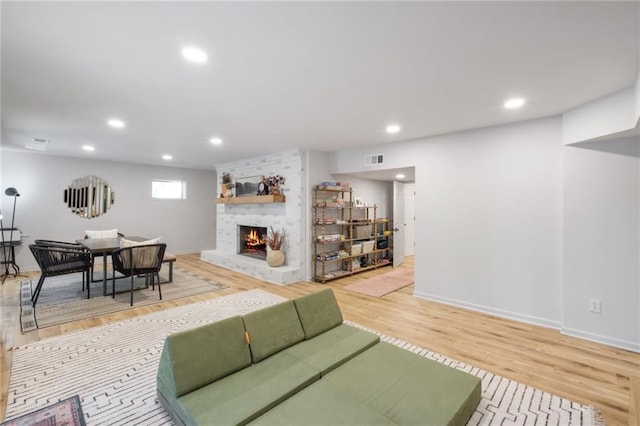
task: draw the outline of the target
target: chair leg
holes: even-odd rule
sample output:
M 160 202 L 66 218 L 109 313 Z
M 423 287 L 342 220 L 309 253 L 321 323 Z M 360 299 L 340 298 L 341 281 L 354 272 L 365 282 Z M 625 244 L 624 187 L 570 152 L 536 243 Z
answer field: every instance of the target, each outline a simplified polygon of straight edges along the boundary
M 39 280 L 33 295 L 32 296 L 31 301 L 32 299 L 32 307 L 35 307 L 38 298 L 45 279 L 45 275 L 43 274 L 42 274 Z
M 112 298 L 115 298 L 115 267 L 114 265 L 112 272 L 113 273 L 112 280 Z
M 159 277 L 159 273 L 157 276 L 158 276 L 158 284 L 159 296 L 160 300 L 162 300 L 161 285 Z M 154 274 L 152 274 L 152 280 L 154 280 Z
M 87 299 L 90 299 L 90 288 L 91 282 L 90 271 L 87 271 L 83 272 L 83 291 L 84 289 L 85 278 L 86 276 L 87 286 L 86 284 L 87 292 Z
M 133 306 L 133 301 L 134 283 L 134 274 L 131 274 L 131 280 L 130 297 L 130 306 Z

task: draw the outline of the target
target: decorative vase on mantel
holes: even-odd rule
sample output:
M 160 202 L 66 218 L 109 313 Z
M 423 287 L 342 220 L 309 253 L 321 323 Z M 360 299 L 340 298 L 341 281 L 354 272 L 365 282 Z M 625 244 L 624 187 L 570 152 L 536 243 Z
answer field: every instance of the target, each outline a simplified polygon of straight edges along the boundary
M 279 267 L 283 265 L 285 261 L 285 254 L 283 251 L 279 250 L 268 249 L 267 251 L 267 255 L 266 260 L 269 266 L 272 267 Z

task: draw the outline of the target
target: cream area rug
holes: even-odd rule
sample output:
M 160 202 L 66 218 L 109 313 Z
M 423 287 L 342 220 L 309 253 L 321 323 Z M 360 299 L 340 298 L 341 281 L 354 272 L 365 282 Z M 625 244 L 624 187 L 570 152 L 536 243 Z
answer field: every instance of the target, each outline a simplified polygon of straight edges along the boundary
M 172 421 L 157 400 L 155 384 L 158 363 L 166 335 L 258 309 L 284 301 L 282 297 L 256 289 L 162 311 L 111 324 L 56 337 L 14 349 L 6 415 L 7 420 L 79 394 L 87 425 L 172 425 Z M 468 425 L 598 425 L 596 411 L 591 408 L 498 376 L 391 337 L 380 335 L 383 340 L 431 359 L 478 376 L 482 379 L 482 399 Z
M 130 309 L 130 278 L 116 279 L 116 297 L 103 296 L 102 281 L 91 283 L 91 298 L 87 300 L 87 292 L 82 290 L 82 277 L 81 273 L 46 278 L 35 308 L 32 307 L 31 296 L 37 284 L 38 278 L 22 281 L 20 294 L 21 300 L 21 326 L 23 332 L 124 310 Z M 204 278 L 178 268 L 174 268 L 173 282 L 162 284 L 162 301 L 172 300 L 219 290 L 227 287 L 222 284 L 210 281 Z M 160 302 L 157 284 L 155 289 L 145 288 L 145 280 L 143 276 L 135 279 L 134 288 L 141 288 L 134 291 L 134 308 Z M 110 295 L 112 283 L 107 281 L 107 290 Z M 160 279 L 163 283 L 168 278 L 161 273 Z M 97 277 L 102 272 L 96 272 Z
M 353 283 L 344 287 L 345 289 L 367 295 L 377 297 L 381 297 L 387 294 L 410 285 L 414 283 L 414 272 L 413 268 L 402 267 L 389 272 Z

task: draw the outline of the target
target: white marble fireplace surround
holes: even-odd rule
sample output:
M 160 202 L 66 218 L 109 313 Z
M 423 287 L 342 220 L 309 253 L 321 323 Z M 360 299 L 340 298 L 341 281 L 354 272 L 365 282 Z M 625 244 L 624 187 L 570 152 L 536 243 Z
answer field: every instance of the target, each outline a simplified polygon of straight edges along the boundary
M 250 275 L 275 284 L 284 285 L 304 280 L 304 265 L 301 258 L 303 237 L 302 232 L 302 156 L 298 150 L 289 150 L 263 157 L 250 159 L 239 162 L 223 164 L 216 166 L 218 178 L 217 188 L 220 188 L 222 172 L 229 172 L 233 179 L 259 175 L 267 176 L 280 175 L 287 179 L 282 191 L 286 198 L 286 203 L 256 204 L 218 204 L 216 224 L 216 249 L 201 252 L 201 260 Z M 286 260 L 283 266 L 275 268 L 269 267 L 265 261 L 237 254 L 238 225 L 243 225 L 279 228 L 285 229 L 287 234 L 284 250 L 286 254 Z

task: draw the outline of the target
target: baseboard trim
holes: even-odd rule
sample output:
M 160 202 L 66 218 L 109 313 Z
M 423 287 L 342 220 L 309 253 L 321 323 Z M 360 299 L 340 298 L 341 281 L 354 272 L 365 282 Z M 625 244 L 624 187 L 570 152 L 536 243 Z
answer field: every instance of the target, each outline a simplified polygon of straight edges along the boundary
M 631 341 L 624 340 L 576 329 L 566 327 L 562 327 L 560 332 L 565 335 L 602 344 L 627 350 L 636 353 L 640 353 L 640 343 L 635 343 Z
M 560 330 L 561 326 L 561 322 L 533 316 L 525 315 L 519 313 L 471 303 L 429 294 L 414 291 L 414 296 L 428 300 L 453 306 L 459 307 L 486 314 L 517 321 L 539 326 Z
M 561 322 L 533 316 L 525 315 L 519 313 L 471 303 L 425 293 L 418 292 L 414 292 L 414 296 L 428 300 L 449 305 L 467 309 L 481 313 L 486 314 L 530 324 L 558 330 L 562 334 L 605 345 L 615 347 L 634 352 L 640 353 L 640 343 L 623 340 L 562 326 Z

